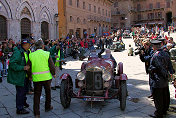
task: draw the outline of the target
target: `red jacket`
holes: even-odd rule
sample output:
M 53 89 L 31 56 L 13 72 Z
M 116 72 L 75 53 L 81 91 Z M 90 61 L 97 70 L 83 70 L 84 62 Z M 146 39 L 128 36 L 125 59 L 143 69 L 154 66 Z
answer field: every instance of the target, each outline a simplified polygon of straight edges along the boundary
M 88 43 L 87 42 L 84 44 L 85 48 L 88 48 Z
M 92 43 L 95 44 L 95 40 L 93 39 L 92 38 Z
M 82 40 L 80 43 L 81 47 L 84 47 L 84 42 Z

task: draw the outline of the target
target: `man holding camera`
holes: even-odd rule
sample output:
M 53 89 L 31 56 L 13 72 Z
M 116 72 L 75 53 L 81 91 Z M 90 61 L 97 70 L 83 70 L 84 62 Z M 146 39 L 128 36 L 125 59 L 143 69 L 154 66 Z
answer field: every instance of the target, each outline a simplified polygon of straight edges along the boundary
M 148 69 L 150 65 L 150 59 L 151 59 L 153 54 L 153 50 L 151 46 L 151 44 L 149 40 L 144 40 L 143 43 L 143 48 L 141 48 L 139 55 L 142 62 L 145 62 L 145 68 L 147 75 L 149 73 L 148 70 Z M 150 86 L 151 95 L 147 97 L 152 98 L 152 89 Z
M 145 68 L 147 75 L 148 73 L 148 69 L 150 65 L 148 64 L 150 64 L 150 60 L 153 54 L 153 49 L 152 49 L 150 41 L 146 39 L 146 40 L 143 41 L 143 48 L 141 48 L 139 55 L 142 62 L 145 62 Z

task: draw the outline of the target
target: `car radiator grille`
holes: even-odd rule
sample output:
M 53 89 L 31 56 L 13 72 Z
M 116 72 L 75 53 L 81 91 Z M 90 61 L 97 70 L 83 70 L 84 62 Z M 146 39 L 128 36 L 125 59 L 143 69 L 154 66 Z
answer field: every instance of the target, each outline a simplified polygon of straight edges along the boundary
M 86 71 L 86 89 L 89 90 L 102 90 L 103 89 L 103 85 L 102 72 L 100 71 L 90 72 L 92 71 Z

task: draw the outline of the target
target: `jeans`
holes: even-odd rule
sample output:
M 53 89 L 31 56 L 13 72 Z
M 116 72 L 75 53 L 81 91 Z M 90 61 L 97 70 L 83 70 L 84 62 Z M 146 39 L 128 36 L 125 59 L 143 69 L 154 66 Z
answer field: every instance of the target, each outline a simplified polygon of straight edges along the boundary
M 17 110 L 21 110 L 24 109 L 24 102 L 25 104 L 27 99 L 26 95 L 28 91 L 28 78 L 25 78 L 24 87 L 22 86 L 16 86 L 16 106 Z
M 45 101 L 45 109 L 49 109 L 51 106 L 51 80 L 46 81 L 34 82 L 34 104 L 33 108 L 35 117 L 36 115 L 40 115 L 40 98 L 42 91 L 42 86 L 44 86 L 46 96 Z
M 55 87 L 60 85 L 61 81 L 59 76 L 60 72 L 61 72 L 60 67 L 56 67 L 55 70 L 56 68 L 56 78 L 53 77 L 52 81 L 51 82 L 51 87 Z
M 4 72 L 3 70 L 3 75 L 6 76 L 7 74 L 7 70 L 8 68 L 7 63 L 7 59 L 4 60 L 3 68 Z

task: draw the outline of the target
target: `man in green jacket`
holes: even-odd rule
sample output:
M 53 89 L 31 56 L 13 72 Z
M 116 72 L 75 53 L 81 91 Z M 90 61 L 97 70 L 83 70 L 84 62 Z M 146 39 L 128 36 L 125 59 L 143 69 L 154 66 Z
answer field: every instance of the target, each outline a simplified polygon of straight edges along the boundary
M 62 71 L 62 62 L 64 58 L 64 55 L 62 50 L 61 49 L 59 44 L 56 45 L 54 45 L 51 49 L 50 47 L 49 53 L 50 51 L 50 56 L 51 56 L 55 65 L 56 71 L 56 78 L 53 77 L 51 85 L 51 89 L 54 90 L 56 90 L 56 88 L 60 88 L 59 83 L 60 85 L 59 80 L 60 80 L 59 77 L 59 73 L 61 69 Z
M 14 48 L 14 51 L 12 57 L 10 59 L 8 73 L 7 79 L 8 83 L 12 84 L 16 86 L 16 106 L 17 110 L 16 113 L 19 114 L 27 114 L 30 112 L 23 108 L 25 107 L 29 107 L 29 106 L 26 101 L 27 99 L 26 95 L 28 87 L 28 83 L 29 79 L 27 75 L 27 70 L 29 70 L 30 66 L 27 66 L 28 58 L 29 51 L 28 53 L 28 51 L 31 45 L 29 39 L 23 39 L 21 42 L 21 46 L 17 47 Z

